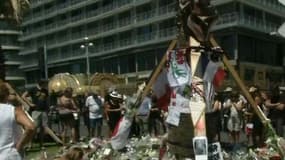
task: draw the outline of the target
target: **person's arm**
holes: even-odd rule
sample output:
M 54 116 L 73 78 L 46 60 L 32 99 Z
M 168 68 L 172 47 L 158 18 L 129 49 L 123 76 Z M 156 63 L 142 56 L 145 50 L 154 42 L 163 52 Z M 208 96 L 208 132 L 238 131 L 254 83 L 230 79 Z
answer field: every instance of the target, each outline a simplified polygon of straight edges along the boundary
M 27 98 L 29 94 L 28 90 L 27 92 L 26 90 L 21 96 L 22 99 L 31 107 L 35 107 L 35 104 L 34 104 Z
M 109 111 L 110 108 L 110 106 L 107 101 L 105 104 L 104 102 L 104 113 L 107 121 L 109 121 L 108 109 Z
M 221 110 L 221 102 L 220 102 L 216 100 L 213 105 L 213 111 L 216 111 Z
M 71 98 L 71 100 L 72 106 L 75 111 L 79 112 L 79 109 L 73 98 Z
M 243 109 L 244 107 L 244 105 L 242 101 L 238 101 L 236 104 L 237 110 L 239 110 L 239 111 Z
M 272 100 L 268 99 L 267 100 L 266 99 L 264 103 L 266 107 L 270 109 L 271 108 L 275 108 L 279 105 L 281 104 L 279 103 L 271 103 L 271 101 Z
M 16 122 L 22 126 L 23 126 L 24 130 L 25 130 L 23 135 L 22 135 L 20 139 L 17 143 L 16 145 L 16 149 L 19 151 L 31 140 L 35 131 L 35 125 L 32 121 L 26 114 L 22 108 L 23 107 L 15 107 L 15 116 Z

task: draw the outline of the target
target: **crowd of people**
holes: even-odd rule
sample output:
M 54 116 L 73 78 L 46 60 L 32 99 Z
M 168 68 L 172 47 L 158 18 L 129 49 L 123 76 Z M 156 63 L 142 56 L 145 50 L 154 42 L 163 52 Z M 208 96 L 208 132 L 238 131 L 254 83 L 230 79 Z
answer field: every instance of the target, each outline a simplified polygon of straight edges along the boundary
M 213 111 L 206 114 L 207 130 L 207 134 L 209 142 L 218 141 L 220 140 L 220 132 L 223 131 L 228 132 L 231 139 L 231 143 L 234 145 L 237 145 L 241 143 L 240 139 L 241 133 L 245 134 L 247 138 L 246 144 L 251 147 L 262 147 L 265 142 L 265 129 L 263 123 L 255 112 L 253 108 L 249 102 L 245 98 L 242 94 L 229 87 L 222 92 L 215 95 L 215 99 L 213 105 Z M 270 91 L 266 90 L 262 90 L 256 86 L 249 87 L 249 92 L 257 106 L 259 110 L 263 111 L 263 114 L 267 116 L 278 135 L 278 136 L 283 137 L 283 126 L 285 125 L 285 121 L 284 117 L 285 113 L 285 99 L 283 91 L 276 87 Z
M 77 143 L 80 139 L 80 119 L 82 116 L 89 138 L 96 137 L 101 139 L 106 138 L 110 138 L 125 110 L 124 105 L 125 96 L 124 96 L 114 89 L 107 92 L 106 96 L 102 97 L 97 92 L 88 92 L 83 95 L 75 96 L 72 88 L 68 87 L 60 93 L 48 93 L 46 81 L 40 81 L 36 87 L 23 93 L 21 97 L 30 108 L 27 114 L 24 110 L 22 104 L 15 100 L 15 93 L 11 92 L 5 83 L 0 84 L 0 112 L 2 116 L 0 120 L 1 129 L 0 132 L 0 159 L 21 159 L 24 148 L 26 144 L 36 138 L 38 139 L 40 147 L 44 147 L 44 138 L 46 133 L 50 134 L 53 139 L 64 146 L 70 144 Z M 221 141 L 220 133 L 223 131 L 228 133 L 231 139 L 231 144 L 236 145 L 240 143 L 240 135 L 243 131 L 247 136 L 247 145 L 255 147 L 259 147 L 263 145 L 265 140 L 265 131 L 261 121 L 250 105 L 241 93 L 228 87 L 222 92 L 216 92 L 211 112 L 206 113 L 207 138 L 209 143 Z M 158 136 L 167 132 L 166 113 L 161 110 L 157 103 L 157 97 L 150 93 L 145 97 L 137 111 L 131 131 L 131 136 L 139 136 L 143 135 Z M 278 135 L 283 137 L 283 126 L 285 122 L 285 101 L 284 93 L 277 87 L 270 91 L 262 90 L 255 86 L 251 86 L 249 91 L 256 104 L 270 120 Z M 50 117 L 55 114 L 59 122 L 58 134 L 55 134 L 52 129 L 53 121 Z M 104 121 L 109 125 L 109 133 L 107 135 L 102 131 Z M 33 147 L 33 143 L 29 143 L 28 148 Z

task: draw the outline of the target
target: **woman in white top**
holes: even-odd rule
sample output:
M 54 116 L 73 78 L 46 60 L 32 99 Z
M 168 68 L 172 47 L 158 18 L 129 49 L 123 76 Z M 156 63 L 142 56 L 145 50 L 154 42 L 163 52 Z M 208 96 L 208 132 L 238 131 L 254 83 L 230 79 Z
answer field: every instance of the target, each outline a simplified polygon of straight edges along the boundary
M 241 112 L 244 106 L 242 101 L 238 99 L 239 97 L 240 96 L 236 93 L 233 93 L 233 94 L 230 100 L 226 101 L 223 105 L 224 105 L 224 108 L 230 108 L 230 113 L 229 118 L 227 123 L 227 127 L 229 131 L 232 138 L 233 144 L 235 144 L 239 143 L 240 135 L 240 131 L 242 127 L 242 121 Z
M 15 107 L 7 103 L 8 101 L 9 93 L 9 89 L 8 89 L 6 84 L 1 82 L 0 87 L 0 116 L 1 114 L 0 123 L 1 128 L 0 131 L 0 160 L 22 160 L 22 158 L 19 153 L 23 148 L 25 144 L 27 144 L 32 138 L 35 128 L 35 126 L 33 122 L 28 118 L 26 114 L 23 110 L 22 107 Z M 24 133 L 18 141 L 16 141 L 16 133 L 18 123 L 21 127 L 22 125 L 25 131 Z

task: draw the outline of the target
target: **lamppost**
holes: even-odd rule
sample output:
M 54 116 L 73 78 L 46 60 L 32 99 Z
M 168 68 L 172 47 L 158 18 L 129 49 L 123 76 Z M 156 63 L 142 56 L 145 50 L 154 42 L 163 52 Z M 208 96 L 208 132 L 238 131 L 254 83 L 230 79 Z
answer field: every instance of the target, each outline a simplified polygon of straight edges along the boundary
M 94 45 L 93 44 L 92 42 L 88 42 L 89 37 L 88 39 L 88 37 L 84 37 L 84 44 L 81 45 L 80 48 L 85 49 L 86 63 L 86 73 L 89 81 L 90 69 L 89 53 L 89 47 Z

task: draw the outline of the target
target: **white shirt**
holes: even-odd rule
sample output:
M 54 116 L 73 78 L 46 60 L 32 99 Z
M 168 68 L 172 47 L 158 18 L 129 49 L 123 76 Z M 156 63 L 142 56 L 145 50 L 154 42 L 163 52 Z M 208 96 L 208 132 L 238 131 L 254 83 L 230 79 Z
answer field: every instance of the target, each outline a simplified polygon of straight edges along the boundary
M 94 96 L 88 96 L 85 103 L 85 106 L 89 108 L 89 118 L 91 119 L 95 119 L 102 118 L 102 113 L 100 113 L 100 107 L 103 107 L 98 105 L 93 97 Z
M 0 123 L 1 128 L 0 131 L 0 160 L 20 160 L 22 159 L 15 147 L 16 145 L 16 141 L 15 141 L 17 138 L 15 133 L 17 132 L 17 128 L 18 124 L 16 123 L 15 116 L 15 110 L 14 106 L 7 104 L 0 103 L 0 116 L 1 114 Z

